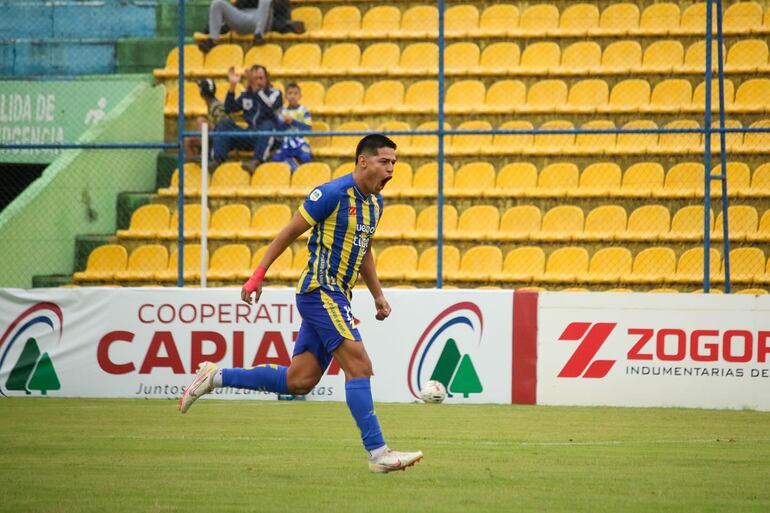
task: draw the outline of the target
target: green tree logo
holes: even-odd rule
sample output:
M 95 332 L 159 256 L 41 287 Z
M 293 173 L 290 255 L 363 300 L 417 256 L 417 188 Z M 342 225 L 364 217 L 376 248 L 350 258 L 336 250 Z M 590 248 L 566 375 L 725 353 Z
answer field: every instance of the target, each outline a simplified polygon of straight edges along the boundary
M 470 394 L 483 392 L 483 387 L 469 355 L 461 355 L 455 340 L 450 338 L 446 342 L 445 346 L 440 355 L 438 361 L 430 379 L 441 382 L 447 390 L 450 397 L 453 393 L 462 394 L 464 398 L 468 398 Z
M 40 391 L 42 395 L 46 395 L 49 390 L 60 390 L 60 382 L 48 353 L 41 354 L 35 338 L 29 338 L 26 343 L 16 364 L 10 372 L 6 385 L 7 390 L 23 391 L 29 395 L 31 390 Z

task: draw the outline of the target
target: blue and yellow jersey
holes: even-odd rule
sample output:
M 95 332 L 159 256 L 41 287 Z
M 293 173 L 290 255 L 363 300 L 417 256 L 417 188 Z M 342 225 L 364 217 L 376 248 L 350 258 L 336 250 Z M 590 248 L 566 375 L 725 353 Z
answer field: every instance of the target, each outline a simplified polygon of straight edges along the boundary
M 301 214 L 313 227 L 308 243 L 309 257 L 308 263 L 300 278 L 297 288 L 298 295 L 320 288 L 344 293 L 349 299 L 351 291 L 357 280 L 362 262 L 383 210 L 383 200 L 381 194 L 365 196 L 356 187 L 352 174 L 348 174 L 318 187 L 311 192 L 299 210 Z

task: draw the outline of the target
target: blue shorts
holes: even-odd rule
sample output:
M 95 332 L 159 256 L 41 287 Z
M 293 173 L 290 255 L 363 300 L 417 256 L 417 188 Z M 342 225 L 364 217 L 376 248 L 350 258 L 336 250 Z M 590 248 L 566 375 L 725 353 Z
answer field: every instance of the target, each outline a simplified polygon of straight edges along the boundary
M 354 324 L 354 318 L 347 298 L 343 293 L 318 288 L 308 293 L 296 295 L 297 308 L 302 317 L 302 321 L 294 347 L 293 356 L 306 352 L 310 352 L 316 357 L 322 370 L 325 371 L 331 362 L 333 351 L 345 340 L 352 340 L 361 341 L 361 336 Z

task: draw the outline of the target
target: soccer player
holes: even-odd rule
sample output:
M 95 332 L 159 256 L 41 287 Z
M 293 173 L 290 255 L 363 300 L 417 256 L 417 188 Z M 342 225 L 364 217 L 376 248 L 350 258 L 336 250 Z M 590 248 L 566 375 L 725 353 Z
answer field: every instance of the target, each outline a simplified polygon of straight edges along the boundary
M 185 413 L 198 398 L 217 387 L 233 387 L 301 395 L 309 393 L 319 381 L 334 356 L 345 373 L 346 402 L 359 428 L 372 472 L 382 473 L 405 469 L 423 458 L 422 452 L 397 452 L 386 446 L 374 408 L 370 384 L 372 365 L 353 321 L 350 300 L 353 287 L 360 273 L 375 302 L 377 320 L 385 320 L 392 310 L 383 294 L 376 271 L 370 243 L 383 210 L 382 190 L 392 177 L 396 156 L 396 143 L 382 135 L 369 135 L 360 140 L 356 149 L 356 166 L 353 172 L 318 187 L 311 192 L 288 225 L 272 241 L 259 265 L 241 290 L 241 299 L 249 304 L 260 299 L 263 279 L 269 267 L 279 255 L 303 233 L 313 228 L 308 243 L 309 261 L 298 283 L 296 301 L 302 319 L 290 367 L 262 365 L 251 369 L 219 369 L 214 363 L 204 362 L 179 401 L 180 412 Z

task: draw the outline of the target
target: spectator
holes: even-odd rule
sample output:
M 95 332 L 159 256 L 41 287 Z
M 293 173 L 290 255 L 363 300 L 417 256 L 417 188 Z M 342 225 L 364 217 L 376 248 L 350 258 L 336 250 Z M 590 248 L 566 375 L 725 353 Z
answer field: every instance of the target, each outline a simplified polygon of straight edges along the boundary
M 267 131 L 278 129 L 280 121 L 278 115 L 283 104 L 283 100 L 280 90 L 273 88 L 270 81 L 268 72 L 264 66 L 254 65 L 246 72 L 248 87 L 236 99 L 234 90 L 242 77 L 231 67 L 228 71 L 228 76 L 230 87 L 225 99 L 225 110 L 228 114 L 241 111 L 248 126 L 245 130 L 234 123 L 231 119 L 227 119 L 217 125 L 216 131 L 224 131 L 247 132 L 251 130 Z M 246 150 L 253 149 L 255 158 L 242 167 L 251 172 L 261 163 L 268 159 L 269 154 L 275 139 L 271 136 L 262 135 L 248 138 L 224 136 L 214 138 L 214 163 L 218 164 L 226 160 L 228 152 L 233 148 Z
M 200 95 L 207 105 L 208 109 L 208 116 L 200 116 L 196 118 L 196 124 L 199 131 L 201 130 L 203 123 L 208 123 L 210 131 L 224 121 L 230 119 L 224 107 L 224 104 L 216 98 L 216 85 L 212 79 L 202 79 L 197 82 Z M 197 137 L 185 138 L 185 152 L 187 156 L 194 157 L 199 156 L 201 152 L 201 139 Z
M 304 22 L 291 20 L 291 11 L 289 0 L 236 0 L 234 4 L 227 0 L 212 0 L 209 11 L 209 17 L 207 31 L 209 38 L 199 43 L 199 47 L 204 54 L 210 51 L 217 43 L 224 28 L 231 28 L 239 34 L 253 34 L 253 44 L 258 45 L 264 44 L 264 34 L 269 30 L 285 33 L 287 32 L 304 33 Z
M 288 105 L 284 106 L 281 112 L 283 124 L 282 128 L 286 130 L 303 131 L 310 131 L 312 121 L 310 111 L 299 103 L 301 99 L 301 89 L 297 83 L 291 82 L 286 86 L 285 97 Z M 273 156 L 272 161 L 286 162 L 293 173 L 299 164 L 310 162 L 311 158 L 310 146 L 307 140 L 301 136 L 285 136 L 279 151 Z

